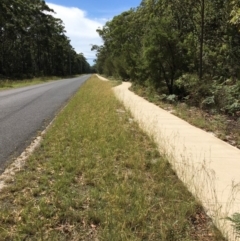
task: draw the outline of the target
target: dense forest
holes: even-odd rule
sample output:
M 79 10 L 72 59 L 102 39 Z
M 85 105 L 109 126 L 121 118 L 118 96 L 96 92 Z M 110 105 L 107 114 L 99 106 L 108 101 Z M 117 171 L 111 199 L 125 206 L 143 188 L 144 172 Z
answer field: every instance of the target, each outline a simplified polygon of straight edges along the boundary
M 48 7 L 44 0 L 0 0 L 0 79 L 5 79 L 9 78 L 14 79 L 18 78 L 19 79 L 36 77 L 41 76 L 62 76 L 86 73 L 90 71 L 90 67 L 83 54 L 76 53 L 70 43 L 70 41 L 66 35 L 63 23 L 60 19 L 58 19 L 52 16 L 53 10 Z
M 240 116 L 240 23 L 240 2 L 223 0 L 143 0 L 139 7 L 122 13 L 106 23 L 103 28 L 97 31 L 105 43 L 101 46 L 94 45 L 91 49 L 97 51 L 96 68 L 99 73 L 131 81 L 136 85 L 140 85 L 161 94 L 159 98 L 172 100 L 176 99 L 184 101 L 189 104 L 207 108 L 213 107 L 219 111 L 235 116 Z

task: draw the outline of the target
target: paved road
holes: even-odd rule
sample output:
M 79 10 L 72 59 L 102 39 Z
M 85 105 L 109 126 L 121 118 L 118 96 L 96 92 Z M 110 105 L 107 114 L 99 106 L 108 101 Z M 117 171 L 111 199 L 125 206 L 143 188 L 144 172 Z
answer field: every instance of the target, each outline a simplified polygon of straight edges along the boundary
M 0 173 L 1 173 L 5 163 L 13 156 L 19 155 L 32 140 L 36 135 L 37 132 L 44 129 L 48 123 L 52 120 L 54 116 L 57 112 L 66 102 L 91 75 L 86 75 L 84 76 L 72 79 L 68 79 L 32 86 L 16 89 L 0 91 Z

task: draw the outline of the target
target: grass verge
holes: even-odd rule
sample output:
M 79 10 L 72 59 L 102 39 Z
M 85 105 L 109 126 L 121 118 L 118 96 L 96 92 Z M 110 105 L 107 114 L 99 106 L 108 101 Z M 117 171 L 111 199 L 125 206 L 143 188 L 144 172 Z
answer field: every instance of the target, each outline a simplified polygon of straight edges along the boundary
M 56 80 L 68 78 L 73 78 L 78 76 L 68 76 L 64 77 L 54 76 L 49 76 L 51 77 L 45 76 L 47 77 L 38 77 L 30 79 L 16 80 L 0 80 L 0 90 L 8 89 L 13 88 L 18 88 L 33 85 L 44 83 Z
M 110 83 L 100 81 L 95 76 L 87 81 L 54 122 L 36 153 L 29 159 L 26 165 L 0 194 L 0 236 L 2 240 L 112 240 L 162 240 L 166 241 L 215 240 L 224 240 L 221 235 L 215 228 L 200 206 L 179 180 L 164 157 L 160 156 L 156 146 L 139 128 L 130 115 L 116 99 L 113 94 Z

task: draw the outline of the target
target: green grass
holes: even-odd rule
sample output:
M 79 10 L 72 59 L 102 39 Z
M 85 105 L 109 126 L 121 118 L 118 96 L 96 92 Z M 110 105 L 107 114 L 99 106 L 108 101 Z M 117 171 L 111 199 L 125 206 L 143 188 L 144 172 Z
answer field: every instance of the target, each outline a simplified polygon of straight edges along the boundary
M 0 80 L 0 90 L 3 90 L 13 88 L 18 88 L 33 85 L 39 84 L 47 82 L 61 79 L 65 78 L 69 78 L 78 77 L 76 76 L 65 77 L 53 76 L 45 77 L 38 77 L 30 79 L 16 80 Z
M 130 115 L 116 99 L 113 94 L 110 83 L 101 81 L 92 76 L 83 86 L 57 118 L 45 136 L 41 145 L 32 157 L 27 161 L 26 165 L 0 194 L 0 240 L 101 240 L 105 241 L 142 240 L 182 241 L 203 240 L 212 240 L 219 241 L 223 239 L 199 205 L 179 180 L 164 157 L 160 156 L 156 146 L 139 128 L 137 124 L 133 122 Z

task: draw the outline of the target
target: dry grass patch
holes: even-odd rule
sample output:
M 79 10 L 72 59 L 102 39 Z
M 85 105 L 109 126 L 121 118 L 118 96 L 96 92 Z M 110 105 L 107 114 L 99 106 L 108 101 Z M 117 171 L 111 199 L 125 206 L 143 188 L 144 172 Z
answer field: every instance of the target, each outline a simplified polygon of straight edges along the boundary
M 61 77 L 57 76 L 47 76 L 45 77 L 36 77 L 31 79 L 15 80 L 1 80 L 0 78 L 0 90 L 2 90 L 14 88 L 18 88 L 28 86 L 45 83 L 48 82 L 61 79 L 71 78 L 78 77 L 76 76 Z

